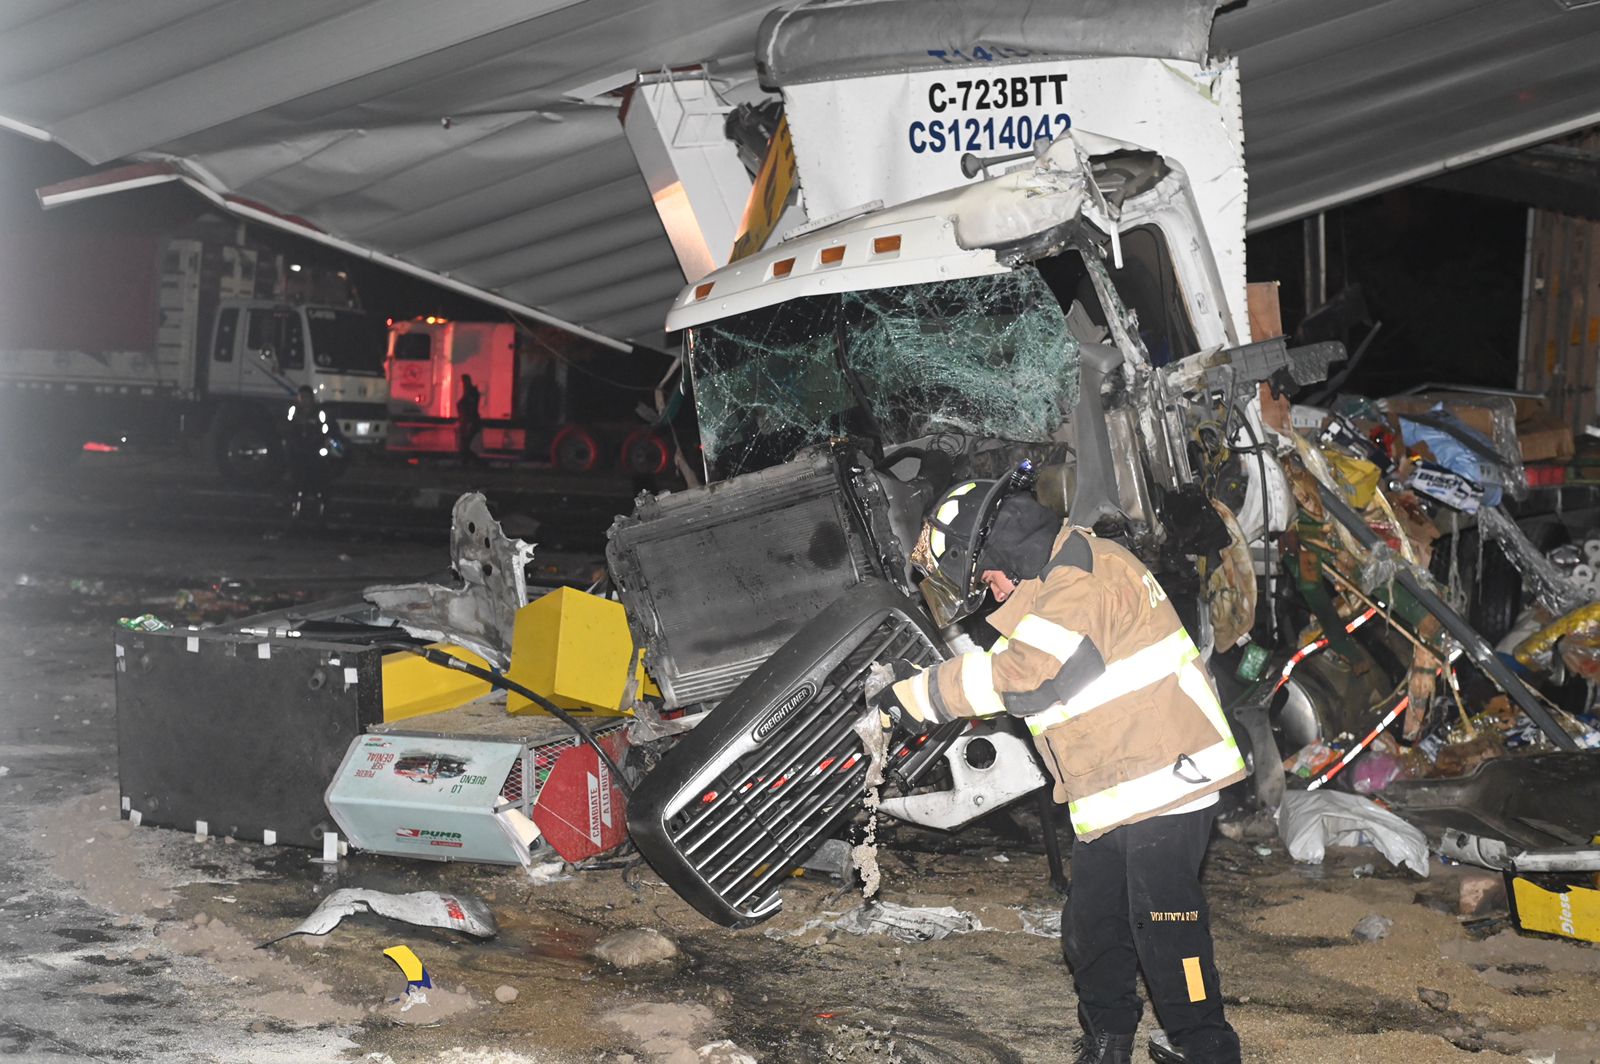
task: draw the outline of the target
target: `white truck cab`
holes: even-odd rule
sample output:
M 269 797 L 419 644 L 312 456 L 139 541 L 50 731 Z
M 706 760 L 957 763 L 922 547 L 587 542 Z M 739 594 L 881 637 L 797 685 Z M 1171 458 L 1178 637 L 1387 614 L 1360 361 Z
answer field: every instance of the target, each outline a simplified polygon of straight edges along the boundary
M 310 386 L 349 442 L 382 444 L 387 431 L 387 384 L 384 373 L 386 326 L 359 310 L 258 300 L 227 302 L 219 308 L 204 381 L 206 393 L 214 399 L 249 398 L 287 401 L 301 385 Z

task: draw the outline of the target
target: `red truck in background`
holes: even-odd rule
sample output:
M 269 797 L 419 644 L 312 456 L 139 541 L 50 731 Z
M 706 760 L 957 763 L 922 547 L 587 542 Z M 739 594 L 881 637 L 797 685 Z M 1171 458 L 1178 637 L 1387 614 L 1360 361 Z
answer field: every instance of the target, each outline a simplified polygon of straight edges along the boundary
M 389 452 L 412 456 L 460 454 L 461 430 L 458 407 L 466 375 L 479 391 L 482 432 L 473 450 L 483 458 L 541 463 L 569 472 L 616 470 L 633 477 L 665 474 L 672 465 L 673 443 L 665 432 L 641 421 L 640 405 L 653 412 L 653 395 L 667 364 L 642 353 L 612 352 L 553 329 L 531 329 L 512 322 L 465 322 L 430 316 L 390 323 L 386 372 L 389 384 Z

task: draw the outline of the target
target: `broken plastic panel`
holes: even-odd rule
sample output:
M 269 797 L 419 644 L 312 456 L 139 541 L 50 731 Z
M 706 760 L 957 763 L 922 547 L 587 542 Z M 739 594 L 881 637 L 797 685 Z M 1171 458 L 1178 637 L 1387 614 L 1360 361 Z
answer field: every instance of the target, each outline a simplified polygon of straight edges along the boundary
M 1078 343 L 1069 332 L 1063 310 L 1038 272 L 1027 266 L 1004 274 L 925 284 L 806 297 L 723 319 L 693 331 L 691 351 L 702 437 L 713 480 L 780 464 L 804 447 L 836 436 L 865 435 L 893 444 L 947 431 L 1029 443 L 1049 440 L 1076 399 Z

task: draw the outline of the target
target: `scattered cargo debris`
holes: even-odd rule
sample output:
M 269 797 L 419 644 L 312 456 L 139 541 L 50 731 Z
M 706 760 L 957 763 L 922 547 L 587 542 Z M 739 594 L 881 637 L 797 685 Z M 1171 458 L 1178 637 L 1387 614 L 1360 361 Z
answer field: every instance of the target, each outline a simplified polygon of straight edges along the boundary
M 483 900 L 474 896 L 426 891 L 398 894 L 363 888 L 343 888 L 333 892 L 299 925 L 282 935 L 262 943 L 263 947 L 296 935 L 327 935 L 346 917 L 366 912 L 417 926 L 434 927 L 457 931 L 482 939 L 494 938 L 498 931 L 493 913 Z
M 1325 790 L 1319 792 L 1287 791 L 1278 812 L 1279 830 L 1292 859 L 1309 863 L 1321 863 L 1327 845 L 1348 846 L 1372 845 L 1395 866 L 1403 865 L 1423 878 L 1429 874 L 1429 853 L 1426 838 L 1417 828 L 1367 798 L 1343 792 Z
M 949 906 L 908 906 L 886 901 L 872 900 L 860 904 L 832 922 L 830 926 L 857 935 L 886 934 L 902 942 L 936 941 L 954 935 L 986 930 L 980 919 Z
M 530 848 L 540 835 L 531 818 L 534 791 L 532 754 L 524 744 L 388 732 L 355 738 L 326 791 L 327 810 L 354 847 L 374 853 L 429 860 L 461 860 L 530 865 Z

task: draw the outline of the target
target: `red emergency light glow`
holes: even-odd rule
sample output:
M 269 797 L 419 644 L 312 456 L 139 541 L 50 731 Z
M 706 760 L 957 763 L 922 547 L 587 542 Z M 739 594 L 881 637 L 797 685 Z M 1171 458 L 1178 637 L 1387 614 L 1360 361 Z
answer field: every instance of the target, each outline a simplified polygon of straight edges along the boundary
M 116 445 L 91 440 L 83 443 L 81 451 L 93 453 L 116 453 L 121 449 Z

